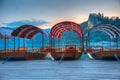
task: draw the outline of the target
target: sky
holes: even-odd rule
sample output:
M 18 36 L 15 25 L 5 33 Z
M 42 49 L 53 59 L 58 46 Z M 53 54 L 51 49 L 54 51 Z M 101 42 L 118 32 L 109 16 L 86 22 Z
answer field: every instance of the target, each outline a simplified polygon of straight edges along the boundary
M 4 26 L 6 22 L 7 23 L 11 23 L 16 21 L 33 20 L 35 20 L 44 21 L 49 22 L 43 26 L 42 27 L 46 28 L 51 27 L 57 23 L 63 21 L 72 21 L 78 23 L 79 23 L 83 22 L 87 20 L 89 16 L 89 13 L 96 13 L 101 12 L 99 13 L 104 13 L 105 16 L 109 16 L 109 17 L 113 16 L 117 16 L 120 17 L 120 0 L 0 0 L 0 26 Z

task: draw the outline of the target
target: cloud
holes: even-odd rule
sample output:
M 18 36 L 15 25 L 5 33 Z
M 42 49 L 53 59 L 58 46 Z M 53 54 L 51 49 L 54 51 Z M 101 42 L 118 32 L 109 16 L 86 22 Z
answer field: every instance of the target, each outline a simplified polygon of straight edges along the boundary
M 30 25 L 39 26 L 37 25 L 41 26 L 49 23 L 49 22 L 41 20 L 37 20 L 34 19 L 30 20 L 17 21 L 9 23 L 4 23 L 0 24 L 0 27 L 6 27 L 13 28 L 20 27 L 18 26 L 29 24 Z
M 52 25 L 53 27 L 52 23 L 47 23 L 49 24 L 38 25 L 39 28 L 44 29 L 51 29 Z

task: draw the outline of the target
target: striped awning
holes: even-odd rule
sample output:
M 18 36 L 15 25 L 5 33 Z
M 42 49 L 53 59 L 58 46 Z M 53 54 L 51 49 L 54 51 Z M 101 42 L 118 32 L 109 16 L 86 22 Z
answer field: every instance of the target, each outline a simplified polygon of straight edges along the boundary
M 26 39 L 30 39 L 34 37 L 37 33 L 42 33 L 43 34 L 45 33 L 46 34 L 47 32 L 44 30 L 41 29 L 37 27 L 32 25 L 23 25 L 17 28 L 16 30 L 13 31 L 12 33 L 12 36 L 19 37 L 19 38 L 26 38 Z M 46 33 L 45 33 L 46 32 Z M 48 34 L 47 35 L 48 35 Z
M 80 25 L 70 21 L 65 21 L 63 22 L 57 23 L 57 24 L 53 26 L 50 32 L 51 36 L 55 38 L 61 38 L 63 32 L 68 31 L 72 31 L 77 32 L 79 37 L 83 37 L 83 31 Z

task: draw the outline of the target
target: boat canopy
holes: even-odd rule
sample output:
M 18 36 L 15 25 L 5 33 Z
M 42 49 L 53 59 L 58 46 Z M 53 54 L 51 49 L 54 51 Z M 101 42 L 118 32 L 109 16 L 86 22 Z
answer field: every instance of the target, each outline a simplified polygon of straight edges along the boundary
M 23 25 L 17 28 L 17 29 L 12 32 L 12 36 L 15 36 L 16 37 L 29 39 L 33 38 L 37 33 L 41 33 L 44 34 L 49 35 L 48 32 L 35 26 L 31 25 Z
M 0 29 L 0 39 L 11 39 L 12 38 L 11 34 L 12 30 L 6 29 Z
M 100 31 L 106 33 L 111 39 L 114 38 L 119 37 L 120 35 L 120 29 L 114 25 L 110 24 L 100 24 L 95 26 L 89 30 L 86 36 L 87 36 L 93 32 Z
M 68 31 L 72 31 L 77 32 L 79 37 L 83 37 L 83 31 L 80 25 L 70 21 L 65 21 L 63 22 L 57 23 L 57 24 L 53 26 L 50 32 L 51 36 L 55 38 L 61 38 L 63 32 Z

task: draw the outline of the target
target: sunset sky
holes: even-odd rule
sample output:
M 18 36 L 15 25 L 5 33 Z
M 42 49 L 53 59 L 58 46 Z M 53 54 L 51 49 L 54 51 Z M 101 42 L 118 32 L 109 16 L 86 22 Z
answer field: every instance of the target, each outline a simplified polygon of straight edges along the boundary
M 62 21 L 73 21 L 77 23 L 80 23 L 87 20 L 89 15 L 89 13 L 96 13 L 101 12 L 99 13 L 104 13 L 105 16 L 109 16 L 109 17 L 113 16 L 117 16 L 120 17 L 120 0 L 0 0 L 0 26 L 2 26 L 6 23 L 9 23 L 17 21 L 30 20 L 37 20 L 49 22 L 49 23 L 44 25 L 44 28 L 50 27 L 54 25 L 56 23 Z

